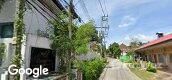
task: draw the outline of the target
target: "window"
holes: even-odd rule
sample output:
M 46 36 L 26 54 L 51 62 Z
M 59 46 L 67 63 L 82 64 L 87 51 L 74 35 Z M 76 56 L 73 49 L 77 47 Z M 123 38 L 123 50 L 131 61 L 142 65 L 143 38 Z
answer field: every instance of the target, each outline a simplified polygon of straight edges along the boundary
M 160 63 L 164 63 L 165 61 L 164 60 L 164 56 L 161 54 L 159 54 L 158 57 L 159 57 L 159 61 Z
M 13 22 L 9 22 L 7 23 L 0 23 L 0 38 L 12 38 L 13 36 L 13 30 L 14 26 L 13 28 Z
M 170 54 L 170 62 L 172 62 L 172 54 Z

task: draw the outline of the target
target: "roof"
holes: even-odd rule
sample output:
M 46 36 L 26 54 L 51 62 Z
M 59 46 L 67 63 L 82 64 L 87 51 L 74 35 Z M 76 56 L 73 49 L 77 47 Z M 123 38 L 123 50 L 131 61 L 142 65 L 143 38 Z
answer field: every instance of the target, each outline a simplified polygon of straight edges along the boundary
M 62 5 L 62 2 L 61 4 L 59 0 L 38 0 L 42 5 L 43 3 L 43 7 L 44 6 L 48 9 L 54 14 L 57 16 L 59 15 L 56 13 L 59 13 L 59 10 L 64 11 L 66 14 L 67 12 L 66 8 Z M 73 8 L 72 9 L 72 14 L 74 19 L 79 18 L 78 14 L 77 14 Z
M 169 35 L 166 35 L 162 37 L 149 42 L 149 43 L 146 44 L 137 49 L 137 50 L 149 47 L 157 44 L 162 43 L 167 41 L 172 40 L 172 34 L 167 34 Z
M 63 5 L 59 0 L 52 0 L 57 6 L 59 9 L 63 11 L 64 9 L 66 12 L 67 14 L 67 10 L 65 10 L 65 8 L 66 6 L 70 6 L 69 5 L 66 1 L 64 2 L 68 5 Z M 72 14 L 74 19 L 76 18 L 80 18 L 79 17 L 74 8 L 74 6 L 72 9 Z M 73 6 L 75 5 L 71 5 Z
M 126 45 L 122 43 L 123 44 L 119 45 L 120 49 L 127 49 L 127 46 Z

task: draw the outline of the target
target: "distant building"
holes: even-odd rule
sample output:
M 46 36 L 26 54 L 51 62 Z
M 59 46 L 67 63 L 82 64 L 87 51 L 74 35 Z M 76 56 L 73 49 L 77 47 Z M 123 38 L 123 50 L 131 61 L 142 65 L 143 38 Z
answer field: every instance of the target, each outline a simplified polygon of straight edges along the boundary
M 135 51 L 142 60 L 150 61 L 156 64 L 158 66 L 156 67 L 164 68 L 168 68 L 171 72 L 172 70 L 172 34 L 166 35 L 161 34 L 163 33 L 158 34 L 160 33 L 157 34 L 158 38 L 142 46 Z
M 127 53 L 128 52 L 129 52 L 130 47 L 125 45 L 126 44 L 121 43 L 123 44 L 119 45 L 121 52 L 122 55 L 126 55 Z
M 128 46 L 122 43 L 123 44 L 119 45 L 120 49 L 122 53 L 122 55 L 125 55 L 129 52 L 133 52 L 140 46 Z

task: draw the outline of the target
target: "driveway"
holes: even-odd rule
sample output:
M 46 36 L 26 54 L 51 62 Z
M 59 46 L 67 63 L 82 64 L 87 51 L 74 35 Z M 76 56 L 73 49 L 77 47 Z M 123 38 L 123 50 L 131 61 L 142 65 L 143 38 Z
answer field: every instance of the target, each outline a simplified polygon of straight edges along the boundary
M 132 73 L 126 65 L 118 60 L 113 58 L 110 58 L 108 59 L 109 63 L 108 64 L 101 75 L 99 79 L 100 80 L 142 80 L 138 77 L 133 73 Z

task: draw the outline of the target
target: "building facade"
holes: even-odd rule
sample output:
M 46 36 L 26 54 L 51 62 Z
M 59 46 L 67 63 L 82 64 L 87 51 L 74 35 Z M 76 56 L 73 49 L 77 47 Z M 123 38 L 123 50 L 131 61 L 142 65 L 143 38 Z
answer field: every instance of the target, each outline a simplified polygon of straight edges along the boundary
M 54 54 L 54 52 L 51 48 L 50 46 L 51 44 L 51 40 L 49 39 L 50 35 L 49 31 L 50 31 L 52 25 L 49 22 L 49 20 L 53 20 L 57 18 L 59 13 L 64 10 L 66 10 L 62 4 L 57 0 L 26 0 L 26 9 L 24 17 L 25 31 L 24 36 L 22 42 L 22 47 L 21 51 L 22 57 L 22 68 L 30 68 L 39 67 L 39 65 L 43 65 L 42 66 L 47 68 L 52 72 L 57 72 L 58 70 L 58 64 L 59 62 L 57 54 Z M 0 15 L 0 43 L 5 43 L 6 48 L 5 49 L 5 55 L 3 59 L 1 59 L 0 71 L 1 77 L 2 80 L 5 80 L 9 78 L 7 71 L 8 66 L 11 65 L 13 57 L 14 57 L 15 44 L 15 37 L 13 37 L 15 15 L 16 13 L 16 0 L 7 0 L 1 10 Z M 20 75 L 20 79 L 23 80 L 27 79 L 29 76 L 24 75 Z M 75 12 L 74 14 L 75 18 L 77 17 Z
M 143 60 L 150 61 L 156 64 L 157 68 L 161 68 L 168 69 L 170 71 L 172 71 L 172 34 L 168 34 L 170 35 L 167 35 L 159 37 L 156 39 L 142 46 L 136 50 L 137 54 L 139 54 L 139 58 L 141 58 Z

